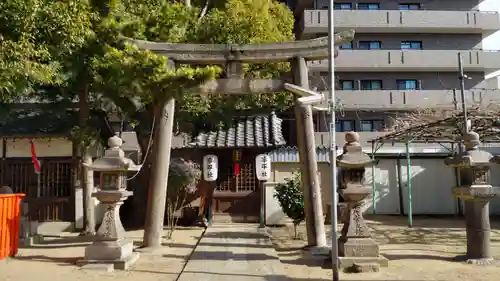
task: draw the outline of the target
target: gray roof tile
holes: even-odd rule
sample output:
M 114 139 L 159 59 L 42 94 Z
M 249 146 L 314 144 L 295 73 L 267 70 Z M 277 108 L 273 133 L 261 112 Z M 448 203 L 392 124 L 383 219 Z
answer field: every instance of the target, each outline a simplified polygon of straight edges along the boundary
M 273 112 L 268 116 L 259 116 L 247 117 L 239 120 L 232 126 L 224 130 L 213 131 L 206 133 L 202 133 L 197 136 L 193 142 L 189 144 L 189 147 L 210 148 L 232 148 L 255 147 L 274 147 L 281 146 L 286 144 L 285 140 L 282 134 L 282 119 L 278 118 Z

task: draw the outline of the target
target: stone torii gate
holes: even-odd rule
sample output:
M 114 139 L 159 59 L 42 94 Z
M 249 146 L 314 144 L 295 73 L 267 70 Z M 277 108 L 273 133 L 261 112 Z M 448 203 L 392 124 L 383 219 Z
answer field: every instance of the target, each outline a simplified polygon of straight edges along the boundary
M 309 88 L 309 76 L 306 61 L 324 59 L 328 58 L 328 37 L 317 38 L 317 39 L 279 43 L 253 44 L 184 44 L 164 43 L 127 39 L 141 49 L 148 50 L 167 56 L 171 65 L 181 64 L 204 65 L 221 65 L 225 70 L 226 78 L 213 80 L 201 85 L 196 90 L 201 94 L 221 93 L 230 94 L 256 94 L 285 92 L 284 83 L 290 82 L 304 88 Z M 324 223 L 315 147 L 313 115 L 311 105 L 300 105 L 295 101 L 295 115 L 297 126 L 297 138 L 301 168 L 302 181 L 304 188 L 305 209 L 308 241 L 308 245 L 321 247 L 326 246 Z M 162 115 L 155 143 L 159 144 L 154 163 L 156 171 L 153 175 L 153 190 L 149 191 L 144 241 L 143 247 L 153 249 L 161 246 L 161 230 L 163 226 L 163 215 L 165 207 L 167 183 L 175 106 L 175 101 L 171 97 L 162 107 Z M 274 79 L 250 79 L 244 77 L 243 63 L 287 62 L 291 62 L 292 73 L 291 82 L 288 78 Z M 337 46 L 353 39 L 354 31 L 347 31 L 335 35 L 334 41 Z

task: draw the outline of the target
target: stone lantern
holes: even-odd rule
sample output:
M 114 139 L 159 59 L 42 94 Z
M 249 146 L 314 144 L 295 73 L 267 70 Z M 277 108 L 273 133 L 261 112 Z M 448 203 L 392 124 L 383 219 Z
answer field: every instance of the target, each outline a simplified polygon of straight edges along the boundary
M 362 207 L 365 199 L 369 197 L 372 193 L 371 186 L 364 184 L 365 168 L 374 165 L 375 161 L 370 158 L 368 154 L 364 153 L 359 142 L 359 135 L 355 132 L 350 132 L 345 134 L 345 139 L 346 143 L 343 148 L 343 154 L 337 157 L 337 166 L 341 169 L 338 174 L 339 178 L 339 194 L 344 199 L 346 207 L 343 218 L 343 227 L 339 241 L 340 268 L 349 269 L 357 272 L 366 271 L 378 271 L 380 266 L 388 266 L 388 260 L 380 256 L 379 246 L 371 237 L 370 231 L 363 218 Z
M 120 219 L 119 208 L 127 198 L 134 193 L 126 190 L 128 172 L 136 172 L 140 170 L 141 166 L 135 165 L 131 159 L 125 157 L 124 152 L 121 148 L 122 141 L 118 136 L 113 136 L 108 141 L 108 148 L 105 152 L 104 157 L 98 159 L 86 167 L 96 172 L 100 172 L 100 190 L 92 194 L 97 198 L 101 204 L 105 205 L 105 211 L 102 222 L 96 234 L 94 243 L 85 248 L 85 253 L 84 260 L 78 261 L 78 265 L 101 265 L 109 267 L 114 266 L 115 269 L 126 269 L 138 259 L 139 254 L 133 251 L 133 243 L 124 239 L 124 229 Z
M 455 196 L 463 199 L 464 203 L 467 238 L 467 252 L 465 259 L 470 263 L 486 264 L 493 261 L 491 250 L 490 239 L 491 231 L 489 219 L 489 200 L 494 198 L 500 196 L 500 187 L 493 187 L 490 182 L 491 166 L 496 163 L 500 163 L 500 157 L 494 156 L 489 152 L 479 149 L 480 141 L 480 136 L 474 132 L 468 132 L 463 137 L 465 151 L 461 154 L 455 155 L 445 160 L 445 164 L 451 167 L 458 168 L 460 177 L 460 186 L 453 187 L 452 191 Z

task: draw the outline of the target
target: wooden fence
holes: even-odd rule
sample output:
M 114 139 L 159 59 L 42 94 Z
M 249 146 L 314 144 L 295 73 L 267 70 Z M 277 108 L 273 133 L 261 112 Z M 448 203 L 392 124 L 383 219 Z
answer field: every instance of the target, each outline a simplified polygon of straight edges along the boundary
M 47 221 L 74 221 L 74 180 L 76 177 L 75 171 L 78 164 L 77 159 L 67 158 L 43 158 L 39 159 L 41 163 L 41 172 L 38 176 L 34 171 L 34 167 L 30 158 L 13 158 L 0 160 L 0 184 L 11 187 L 15 193 L 22 193 L 26 194 L 24 202 L 27 202 L 29 211 L 28 215 L 30 220 Z

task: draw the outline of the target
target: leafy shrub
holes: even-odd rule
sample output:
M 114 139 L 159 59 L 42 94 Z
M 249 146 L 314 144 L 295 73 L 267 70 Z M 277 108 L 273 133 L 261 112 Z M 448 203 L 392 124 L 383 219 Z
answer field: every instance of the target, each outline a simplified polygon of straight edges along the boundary
M 297 238 L 297 227 L 301 222 L 305 220 L 304 201 L 303 194 L 301 186 L 301 180 L 299 172 L 294 172 L 292 178 L 286 179 L 285 183 L 279 183 L 275 188 L 275 192 L 274 196 L 278 201 L 283 211 L 287 216 L 293 220 L 294 230 L 294 237 Z
M 184 206 L 188 196 L 195 193 L 197 185 L 201 177 L 201 170 L 199 165 L 192 161 L 181 158 L 173 158 L 170 163 L 167 194 L 167 214 L 168 218 L 167 227 L 167 233 L 166 238 L 170 239 L 176 228 L 177 222 L 179 218 L 175 213 Z

